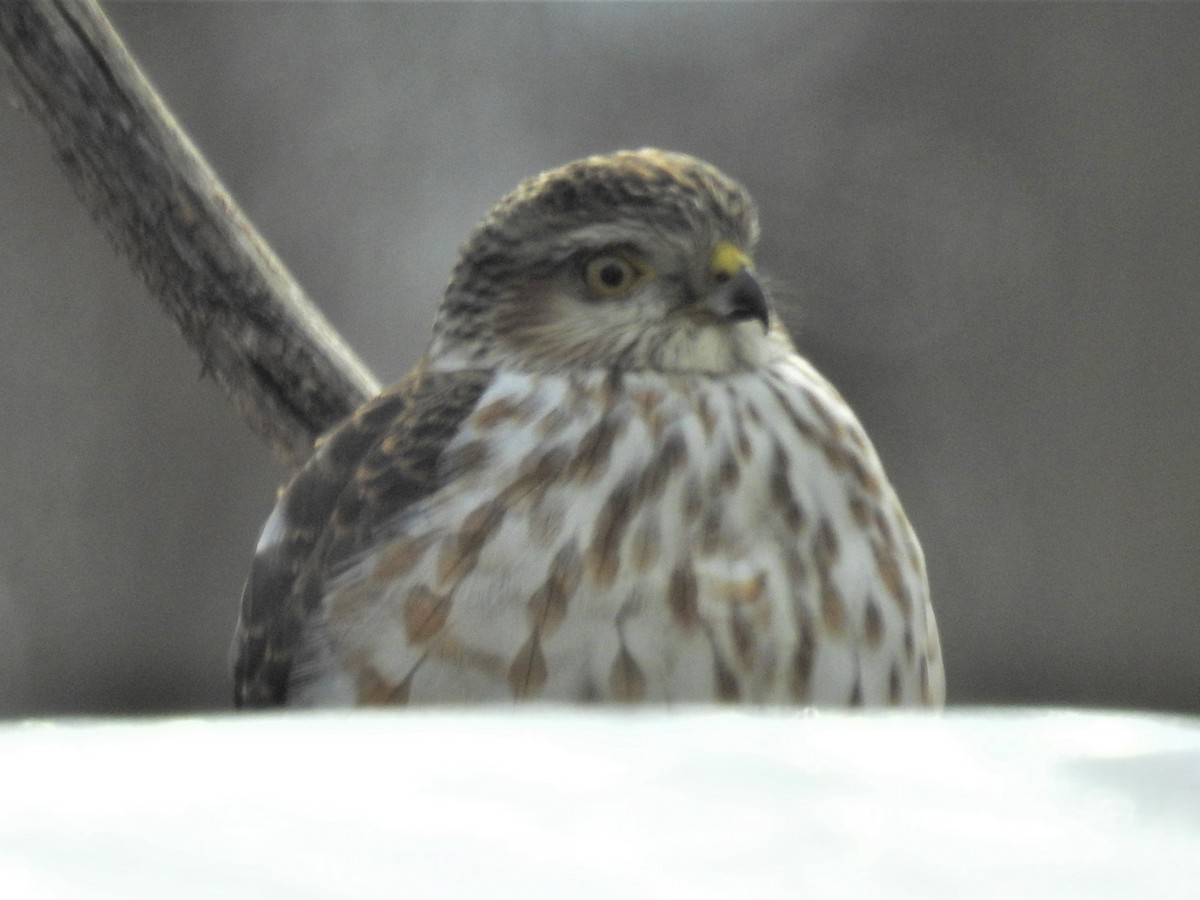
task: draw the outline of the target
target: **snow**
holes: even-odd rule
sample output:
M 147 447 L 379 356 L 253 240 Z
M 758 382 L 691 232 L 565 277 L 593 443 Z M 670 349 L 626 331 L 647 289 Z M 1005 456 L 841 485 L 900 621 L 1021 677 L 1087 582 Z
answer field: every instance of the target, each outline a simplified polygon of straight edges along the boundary
M 716 711 L 590 711 L 545 708 L 280 714 L 137 720 L 41 721 L 0 725 L 0 897 L 330 897 L 708 897 L 1191 897 L 1200 886 L 1200 719 L 1141 714 L 1055 710 L 952 711 L 945 714 L 829 714 Z

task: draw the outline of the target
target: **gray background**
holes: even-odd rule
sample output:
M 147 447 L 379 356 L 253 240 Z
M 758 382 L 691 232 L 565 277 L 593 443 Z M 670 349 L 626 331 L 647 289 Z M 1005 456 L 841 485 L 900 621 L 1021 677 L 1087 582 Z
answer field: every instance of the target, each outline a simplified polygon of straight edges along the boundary
M 521 177 L 594 151 L 653 144 L 703 155 L 743 181 L 760 200 L 764 234 L 759 266 L 785 284 L 783 299 L 804 351 L 843 389 L 870 431 L 926 547 L 954 702 L 1095 704 L 1200 710 L 1197 591 L 1200 298 L 1200 5 L 827 5 L 313 6 L 120 3 L 109 14 L 180 119 L 294 273 L 385 382 L 416 362 L 457 247 L 474 221 Z M 283 472 L 259 446 L 69 191 L 34 123 L 5 101 L 0 125 L 0 715 L 222 708 L 230 695 L 225 651 L 251 549 Z

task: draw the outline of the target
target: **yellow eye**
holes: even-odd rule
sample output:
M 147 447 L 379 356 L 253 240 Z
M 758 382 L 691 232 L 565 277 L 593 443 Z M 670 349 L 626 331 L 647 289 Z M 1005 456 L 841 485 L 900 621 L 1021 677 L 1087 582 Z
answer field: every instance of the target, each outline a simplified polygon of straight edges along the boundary
M 614 253 L 606 253 L 596 256 L 587 262 L 584 269 L 584 278 L 589 289 L 602 297 L 615 297 L 627 292 L 648 274 L 648 269 L 637 266 L 625 257 Z

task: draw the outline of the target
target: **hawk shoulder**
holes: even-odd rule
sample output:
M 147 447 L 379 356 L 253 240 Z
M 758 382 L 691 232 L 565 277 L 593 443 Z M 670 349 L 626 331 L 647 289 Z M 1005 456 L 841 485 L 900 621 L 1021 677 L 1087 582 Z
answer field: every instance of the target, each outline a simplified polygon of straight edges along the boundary
M 326 582 L 339 567 L 382 538 L 405 508 L 434 491 L 438 485 L 438 459 L 491 380 L 491 372 L 475 370 L 429 372 L 419 369 L 366 404 L 319 441 L 313 456 L 283 490 L 261 533 L 242 598 L 240 619 L 235 637 L 235 704 L 244 707 L 283 705 L 306 624 L 319 609 Z

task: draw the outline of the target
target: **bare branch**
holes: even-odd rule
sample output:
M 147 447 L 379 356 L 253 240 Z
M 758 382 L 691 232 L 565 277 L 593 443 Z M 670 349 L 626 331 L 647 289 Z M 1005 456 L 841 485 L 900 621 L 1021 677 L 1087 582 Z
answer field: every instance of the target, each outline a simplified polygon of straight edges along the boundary
M 314 438 L 378 391 L 378 383 L 316 308 L 239 209 L 153 89 L 93 0 L 21 0 L 0 3 L 0 44 L 7 53 L 9 71 L 25 105 L 49 133 L 55 151 L 74 188 L 120 252 L 128 256 L 236 408 L 283 462 L 295 466 L 308 457 Z

